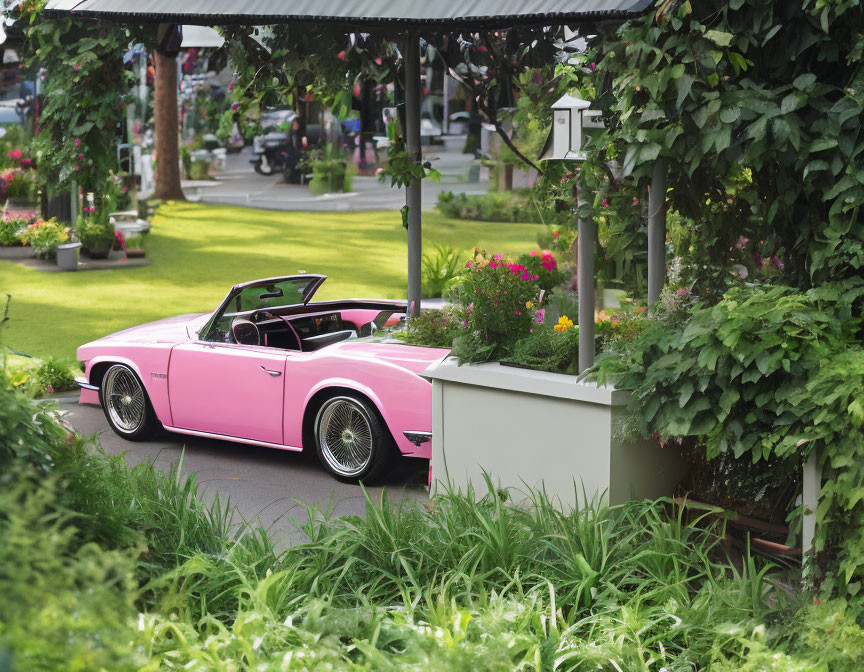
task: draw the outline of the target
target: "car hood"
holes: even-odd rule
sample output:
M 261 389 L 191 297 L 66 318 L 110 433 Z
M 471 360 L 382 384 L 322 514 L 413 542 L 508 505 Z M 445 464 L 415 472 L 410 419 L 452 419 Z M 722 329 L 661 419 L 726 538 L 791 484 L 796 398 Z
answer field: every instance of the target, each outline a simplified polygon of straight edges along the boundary
M 421 373 L 433 364 L 439 362 L 449 355 L 450 349 L 415 346 L 396 343 L 368 341 L 346 341 L 318 351 L 324 354 L 337 352 L 343 356 L 356 357 L 366 359 L 372 359 L 393 364 L 417 374 Z
M 163 319 L 137 326 L 108 335 L 103 339 L 109 339 L 113 341 L 134 342 L 149 342 L 174 343 L 188 340 L 195 337 L 197 331 L 206 321 L 210 314 L 205 313 L 201 314 L 187 314 Z

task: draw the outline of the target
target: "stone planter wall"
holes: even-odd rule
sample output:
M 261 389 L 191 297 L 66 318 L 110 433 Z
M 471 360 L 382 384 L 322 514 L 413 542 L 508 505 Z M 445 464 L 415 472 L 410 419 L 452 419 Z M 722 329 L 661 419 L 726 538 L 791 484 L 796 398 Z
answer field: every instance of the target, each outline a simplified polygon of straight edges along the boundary
M 516 500 L 520 499 L 519 490 L 542 487 L 566 509 L 584 501 L 583 490 L 588 500 L 601 498 L 614 505 L 632 498 L 670 496 L 686 470 L 676 451 L 649 440 L 631 444 L 618 439 L 615 427 L 623 417 L 628 393 L 613 388 L 578 382 L 573 376 L 510 367 L 495 363 L 459 366 L 450 358 L 422 374 L 433 382 L 433 428 L 432 493 L 439 491 L 447 485 L 463 491 L 471 484 L 479 497 L 488 491 L 482 472 L 489 472 L 495 487 L 508 487 Z

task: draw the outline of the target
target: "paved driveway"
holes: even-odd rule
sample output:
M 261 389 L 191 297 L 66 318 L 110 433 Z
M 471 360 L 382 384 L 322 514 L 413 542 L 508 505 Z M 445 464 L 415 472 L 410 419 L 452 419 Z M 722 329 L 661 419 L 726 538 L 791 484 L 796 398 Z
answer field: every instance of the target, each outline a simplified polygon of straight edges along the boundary
M 319 505 L 322 509 L 333 505 L 333 515 L 362 514 L 366 505 L 361 487 L 338 482 L 323 470 L 315 456 L 170 433 L 165 432 L 150 442 L 133 443 L 123 440 L 111 431 L 100 407 L 77 404 L 77 397 L 65 396 L 59 399 L 61 409 L 68 412 L 66 419 L 84 435 L 98 434 L 105 451 L 110 454 L 124 453 L 129 466 L 148 460 L 166 471 L 183 457 L 183 474 L 195 473 L 201 488 L 199 492 L 209 502 L 217 492 L 222 501 L 229 497 L 238 515 L 247 520 L 259 518 L 264 526 L 270 529 L 277 544 L 281 546 L 302 540 L 303 535 L 292 521 L 292 517 L 302 521 L 306 513 L 300 503 Z M 382 483 L 367 489 L 371 498 L 379 498 L 384 488 L 392 499 L 412 499 L 425 500 L 428 496 L 426 488 L 428 461 L 404 458 L 397 461 Z

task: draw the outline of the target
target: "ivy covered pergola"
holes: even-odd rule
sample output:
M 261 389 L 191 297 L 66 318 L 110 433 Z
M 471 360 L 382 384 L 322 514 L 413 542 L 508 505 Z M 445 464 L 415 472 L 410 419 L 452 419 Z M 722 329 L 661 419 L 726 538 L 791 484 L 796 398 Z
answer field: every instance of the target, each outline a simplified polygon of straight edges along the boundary
M 404 45 L 404 122 L 405 148 L 408 155 L 420 159 L 420 114 L 421 101 L 420 34 L 425 31 L 457 33 L 464 30 L 501 29 L 549 25 L 595 25 L 601 22 L 621 21 L 641 13 L 652 0 L 476 0 L 469 2 L 441 0 L 418 3 L 411 0 L 363 0 L 349 3 L 342 0 L 193 0 L 180 4 L 167 0 L 50 0 L 46 6 L 46 14 L 133 24 L 233 26 L 290 24 L 305 25 L 327 25 L 361 33 L 378 32 Z M 422 228 L 420 179 L 406 181 L 408 276 L 407 297 L 410 314 L 419 313 L 421 302 L 421 278 Z M 655 268 L 652 276 L 659 277 L 662 272 Z M 665 235 L 658 230 L 657 237 Z

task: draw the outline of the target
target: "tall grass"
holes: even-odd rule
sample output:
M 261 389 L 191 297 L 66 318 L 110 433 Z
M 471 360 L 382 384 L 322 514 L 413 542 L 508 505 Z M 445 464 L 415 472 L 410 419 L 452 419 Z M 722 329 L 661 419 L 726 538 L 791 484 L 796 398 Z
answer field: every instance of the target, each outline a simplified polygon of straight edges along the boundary
M 4 488 L 0 490 L 0 662 L 12 655 L 13 669 L 210 670 L 506 671 L 515 670 L 633 671 L 738 670 L 787 672 L 859 670 L 864 651 L 864 630 L 855 622 L 856 608 L 839 602 L 800 609 L 808 598 L 778 588 L 777 569 L 746 554 L 737 566 L 722 552 L 722 529 L 707 520 L 690 520 L 675 503 L 638 501 L 610 508 L 593 503 L 563 514 L 543 492 L 532 492 L 529 506 L 514 507 L 496 490 L 476 501 L 475 493 L 445 492 L 426 505 L 367 499 L 365 515 L 332 519 L 329 512 L 309 507 L 300 525 L 308 541 L 279 552 L 257 522 L 239 521 L 228 501 L 201 502 L 195 477 L 182 475 L 182 463 L 165 474 L 147 463 L 127 470 L 121 457 L 108 457 L 94 444 L 47 427 L 53 421 L 33 401 L 10 397 L 14 404 L 0 408 L 0 419 L 11 409 L 22 417 L 5 423 L 25 439 L 34 431 L 34 449 L 4 443 Z

